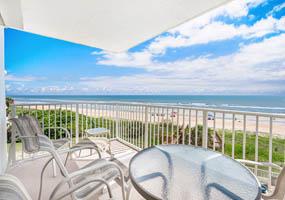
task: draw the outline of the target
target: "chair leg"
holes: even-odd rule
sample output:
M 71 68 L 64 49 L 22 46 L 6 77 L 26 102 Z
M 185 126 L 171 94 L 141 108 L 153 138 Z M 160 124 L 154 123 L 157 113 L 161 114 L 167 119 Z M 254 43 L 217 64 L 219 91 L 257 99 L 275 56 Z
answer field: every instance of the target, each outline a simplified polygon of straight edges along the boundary
M 130 195 L 132 187 L 131 181 L 130 180 L 128 184 L 127 182 L 126 191 L 126 200 L 129 200 L 130 199 Z
M 69 152 L 68 151 L 64 164 L 64 166 L 66 166 L 69 156 L 70 158 L 71 153 Z
M 51 161 L 54 161 L 54 159 L 52 158 L 48 160 L 44 166 L 41 172 L 40 181 L 40 187 L 39 189 L 38 200 L 42 199 L 41 198 L 42 190 L 43 182 L 43 178 L 44 172 L 46 169 L 48 165 Z
M 56 165 L 54 158 L 52 161 L 53 172 L 53 176 L 56 177 L 57 176 Z

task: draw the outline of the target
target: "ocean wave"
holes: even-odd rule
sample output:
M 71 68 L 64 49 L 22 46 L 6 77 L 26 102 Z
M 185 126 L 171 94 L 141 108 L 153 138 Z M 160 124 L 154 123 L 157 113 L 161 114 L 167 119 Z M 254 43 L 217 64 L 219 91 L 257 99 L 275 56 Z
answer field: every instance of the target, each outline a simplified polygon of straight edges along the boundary
M 270 106 L 247 105 L 239 105 L 227 103 L 218 103 L 196 102 L 174 102 L 170 100 L 168 102 L 164 100 L 159 101 L 159 99 L 152 99 L 154 100 L 148 99 L 144 101 L 142 101 L 133 99 L 130 101 L 117 99 L 115 97 L 113 100 L 109 99 L 105 100 L 107 102 L 117 102 L 130 103 L 134 104 L 137 103 L 139 104 L 144 103 L 148 104 L 169 106 L 174 105 L 180 105 L 198 107 L 206 108 L 227 109 L 231 110 L 248 111 L 258 111 L 280 113 L 284 113 L 285 109 L 285 107 L 275 106 L 270 107 Z M 21 104 L 27 103 L 28 104 L 35 104 L 54 103 L 61 102 L 59 103 L 67 102 L 65 103 L 74 102 L 88 102 L 92 101 L 97 102 L 103 102 L 103 100 L 101 99 L 96 101 L 95 99 L 84 99 L 84 98 L 81 100 L 77 98 L 78 99 L 59 98 L 61 97 L 55 98 L 47 98 L 49 97 L 42 98 L 20 97 L 16 97 L 14 102 Z

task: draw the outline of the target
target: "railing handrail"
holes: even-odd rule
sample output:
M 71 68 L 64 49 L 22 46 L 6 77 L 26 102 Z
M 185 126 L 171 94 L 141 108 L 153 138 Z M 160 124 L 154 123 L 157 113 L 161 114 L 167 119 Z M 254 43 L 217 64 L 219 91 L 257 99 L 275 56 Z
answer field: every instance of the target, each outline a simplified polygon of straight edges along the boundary
M 200 111 L 206 111 L 216 113 L 236 114 L 241 115 L 245 115 L 256 116 L 265 117 L 284 118 L 285 120 L 285 113 L 275 113 L 261 112 L 243 111 L 224 109 L 218 109 L 214 108 L 202 107 L 191 106 L 170 104 L 154 103 L 145 103 L 129 102 L 109 101 L 76 101 L 74 102 L 69 101 L 65 102 L 55 102 L 35 103 L 16 103 L 11 106 L 35 106 L 56 105 L 66 105 L 87 104 L 97 104 L 108 105 L 112 105 L 131 106 L 129 105 L 138 106 L 149 106 L 159 108 L 163 108 L 184 109 L 188 109 Z

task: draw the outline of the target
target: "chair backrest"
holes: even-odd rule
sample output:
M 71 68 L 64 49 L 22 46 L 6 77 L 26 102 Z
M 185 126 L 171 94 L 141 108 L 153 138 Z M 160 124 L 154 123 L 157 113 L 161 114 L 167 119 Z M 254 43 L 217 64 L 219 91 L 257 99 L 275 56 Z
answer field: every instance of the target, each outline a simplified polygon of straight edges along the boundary
M 19 135 L 23 145 L 23 148 L 24 152 L 29 153 L 34 153 L 39 151 L 40 145 L 39 147 L 39 142 L 37 137 L 35 137 L 36 135 L 32 129 L 28 119 L 25 117 L 22 116 L 18 118 L 11 118 L 10 120 L 14 126 L 15 126 L 17 131 L 17 135 Z
M 49 138 L 45 136 L 45 141 L 43 140 L 44 138 L 40 139 L 36 136 L 38 135 L 42 135 L 36 130 L 40 129 L 38 122 L 36 119 L 30 116 L 21 116 L 17 118 L 11 118 L 10 120 L 16 127 L 18 131 L 18 135 L 23 137 L 19 139 L 23 142 L 23 150 L 27 153 L 36 153 L 40 151 L 45 151 L 50 153 L 51 155 L 55 160 L 58 165 L 64 176 L 68 176 L 68 172 L 63 163 L 60 156 L 56 150 L 55 150 L 53 145 Z M 30 136 L 34 136 L 33 138 L 29 138 L 27 137 L 32 137 Z M 37 127 L 38 125 L 38 128 L 34 128 Z
M 24 115 L 23 118 L 27 119 L 29 121 L 31 128 L 35 134 L 42 134 L 42 135 L 44 134 L 42 128 L 40 126 L 39 122 L 35 117 L 28 115 Z
M 280 173 L 277 179 L 277 181 L 275 189 L 273 193 L 268 199 L 276 199 L 281 200 L 285 199 L 285 168 L 284 166 Z
M 0 175 L 0 199 L 3 200 L 32 200 L 32 199 L 26 190 L 24 186 L 17 178 L 13 176 L 8 174 L 3 174 L 5 175 Z

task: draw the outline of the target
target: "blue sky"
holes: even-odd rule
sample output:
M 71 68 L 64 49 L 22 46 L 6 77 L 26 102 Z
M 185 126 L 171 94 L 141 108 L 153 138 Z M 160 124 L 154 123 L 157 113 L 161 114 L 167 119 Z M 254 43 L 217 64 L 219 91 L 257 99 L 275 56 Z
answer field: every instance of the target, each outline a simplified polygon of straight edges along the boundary
M 234 0 L 226 5 L 168 31 L 131 49 L 127 52 L 117 53 L 106 52 L 99 49 L 84 46 L 10 29 L 5 29 L 5 55 L 7 94 L 127 94 L 260 94 L 285 94 L 285 4 L 283 0 L 272 0 L 268 1 L 262 0 Z

